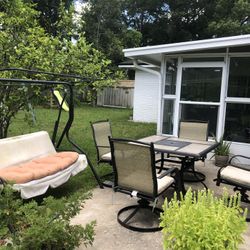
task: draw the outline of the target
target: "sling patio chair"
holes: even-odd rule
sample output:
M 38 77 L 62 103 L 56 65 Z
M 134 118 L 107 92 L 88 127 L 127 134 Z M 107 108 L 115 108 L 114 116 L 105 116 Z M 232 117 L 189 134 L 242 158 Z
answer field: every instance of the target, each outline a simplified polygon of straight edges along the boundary
M 112 165 L 110 148 L 109 139 L 107 138 L 112 137 L 111 125 L 109 120 L 99 120 L 101 121 L 91 122 L 91 124 L 92 132 L 97 154 L 97 161 L 98 165 L 101 163 L 106 163 L 110 165 Z M 103 185 L 111 188 L 112 184 L 110 181 L 104 181 Z M 101 177 L 107 177 L 113 174 L 113 172 L 107 174 Z
M 178 137 L 182 139 L 192 140 L 199 141 L 207 141 L 208 139 L 208 131 L 209 125 L 208 121 L 186 120 L 187 121 L 182 120 L 184 121 L 180 121 L 179 129 L 179 133 Z M 195 171 L 194 164 L 197 159 L 194 159 L 190 158 L 190 160 L 187 164 L 185 172 L 183 177 L 185 182 L 202 182 L 202 183 L 206 188 L 206 185 L 201 181 L 205 180 L 205 176 L 202 172 Z M 181 156 L 171 155 L 168 154 L 166 159 L 164 153 L 161 153 L 161 157 L 159 158 L 161 159 L 156 162 L 161 162 L 161 168 L 159 169 L 163 169 L 164 165 L 164 161 L 169 162 L 178 163 L 176 164 L 181 164 Z M 205 162 L 205 157 L 202 158 L 197 160 L 203 160 L 201 161 Z
M 138 205 L 127 206 L 123 208 L 118 212 L 117 219 L 121 226 L 134 231 L 145 232 L 149 232 L 161 230 L 158 223 L 159 215 L 162 210 L 155 207 L 159 197 L 164 191 L 170 187 L 174 187 L 178 194 L 181 189 L 179 170 L 176 168 L 171 168 L 158 175 L 157 174 L 155 163 L 155 152 L 153 143 L 149 144 L 132 140 L 122 139 L 110 139 L 112 162 L 114 170 L 114 191 L 126 194 L 138 199 Z M 153 202 L 153 206 L 150 206 L 150 202 Z
M 249 194 L 248 196 L 247 191 L 250 191 L 250 157 L 245 156 L 241 155 L 234 155 L 229 161 L 228 165 L 219 169 L 217 175 L 216 184 L 218 187 L 222 183 L 234 186 L 234 191 L 237 191 L 241 193 L 241 198 L 242 202 L 250 203 Z M 247 221 L 250 221 L 250 218 L 247 218 Z M 244 160 L 244 163 L 242 163 L 242 160 Z M 249 161 L 249 164 L 245 164 L 248 163 Z

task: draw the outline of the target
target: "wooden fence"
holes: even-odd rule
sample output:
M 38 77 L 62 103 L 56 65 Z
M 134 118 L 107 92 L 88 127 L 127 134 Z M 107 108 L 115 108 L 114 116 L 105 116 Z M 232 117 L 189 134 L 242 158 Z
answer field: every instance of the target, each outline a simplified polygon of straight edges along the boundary
M 115 87 L 109 87 L 104 89 L 98 96 L 97 101 L 97 105 L 100 106 L 122 107 L 127 108 L 133 108 L 134 85 L 134 81 L 130 81 L 126 80 L 128 81 L 120 81 L 118 85 Z

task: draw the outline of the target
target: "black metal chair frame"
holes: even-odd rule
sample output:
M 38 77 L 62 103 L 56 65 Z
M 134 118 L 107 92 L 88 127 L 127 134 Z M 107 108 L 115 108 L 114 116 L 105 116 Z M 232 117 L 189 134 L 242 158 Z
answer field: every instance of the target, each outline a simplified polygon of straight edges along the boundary
M 241 196 L 241 201 L 250 204 L 250 200 L 248 195 L 245 193 L 248 191 L 250 191 L 250 188 L 246 186 L 243 184 L 239 185 L 241 184 L 235 182 L 226 180 L 221 178 L 221 171 L 228 166 L 224 166 L 226 167 L 222 167 L 218 170 L 217 177 L 214 181 L 216 181 L 216 185 L 219 186 L 220 186 L 221 183 L 229 185 L 234 186 L 233 190 L 236 191 L 240 192 Z M 250 171 L 250 165 L 248 170 L 248 168 L 239 166 L 232 164 L 232 160 L 241 157 L 250 160 L 250 157 L 245 156 L 241 155 L 235 155 L 229 160 L 228 165 L 241 169 L 244 169 Z M 250 217 L 246 219 L 249 223 L 250 221 Z
M 107 163 L 111 165 L 112 165 L 112 161 L 110 160 L 106 160 L 100 159 L 99 147 L 106 148 L 110 148 L 110 146 L 97 145 L 96 137 L 95 132 L 94 126 L 92 125 L 96 124 L 106 122 L 110 124 L 110 122 L 109 119 L 105 119 L 107 120 L 101 120 L 94 122 L 90 122 L 92 130 L 92 132 L 93 136 L 96 149 L 97 153 L 97 161 L 98 165 L 100 163 Z M 110 127 L 110 133 L 112 136 L 112 133 L 111 124 Z
M 106 163 L 112 166 L 112 160 L 108 160 L 102 159 L 100 158 L 99 147 L 105 148 L 109 148 L 110 150 L 110 146 L 108 146 L 98 145 L 96 139 L 95 130 L 93 125 L 100 123 L 106 122 L 109 123 L 110 129 L 110 133 L 112 136 L 112 132 L 111 125 L 109 119 L 105 119 L 107 120 L 101 120 L 93 122 L 90 122 L 92 130 L 92 133 L 96 149 L 97 155 L 97 164 L 99 165 L 101 163 Z M 104 181 L 103 180 L 102 185 L 106 187 L 111 187 L 113 186 L 113 182 L 111 181 Z M 113 170 L 112 172 L 99 177 L 100 179 L 103 178 L 111 176 L 113 176 Z
M 163 213 L 162 209 L 150 206 L 150 201 L 156 202 L 158 197 L 170 187 L 175 187 L 178 196 L 182 189 L 181 180 L 179 170 L 176 168 L 171 168 L 158 177 L 156 177 L 155 153 L 154 147 L 154 143 L 147 144 L 149 143 L 140 142 L 133 140 L 113 138 L 110 138 L 110 142 L 112 159 L 112 163 L 114 171 L 114 186 L 113 188 L 115 192 L 120 192 L 128 195 L 133 196 L 133 188 L 119 186 L 118 181 L 119 176 L 118 176 L 115 157 L 114 152 L 115 148 L 114 147 L 114 142 L 117 141 L 127 143 L 134 143 L 139 145 L 146 146 L 150 147 L 151 161 L 151 165 L 153 180 L 152 178 L 154 188 L 152 196 L 142 192 L 137 192 L 135 197 L 139 198 L 137 205 L 128 206 L 123 208 L 118 212 L 117 216 L 117 220 L 119 224 L 126 228 L 134 231 L 143 232 L 153 232 L 158 231 L 162 229 L 161 227 L 155 227 L 147 228 L 136 226 L 129 225 L 130 219 L 134 217 L 140 209 L 147 209 L 158 216 L 159 216 L 162 211 Z M 158 193 L 157 188 L 157 178 L 162 178 L 167 175 L 171 175 L 175 180 L 175 182 L 160 193 Z M 123 213 L 130 210 L 132 210 L 129 216 L 123 220 L 120 218 Z

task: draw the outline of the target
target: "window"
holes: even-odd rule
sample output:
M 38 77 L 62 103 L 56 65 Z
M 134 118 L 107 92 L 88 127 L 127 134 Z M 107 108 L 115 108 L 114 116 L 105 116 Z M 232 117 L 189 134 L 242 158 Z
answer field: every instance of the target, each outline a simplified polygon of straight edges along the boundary
M 211 105 L 200 105 L 186 104 L 182 104 L 181 107 L 181 120 L 194 120 L 205 121 L 209 121 L 209 136 L 212 136 L 216 134 L 217 121 L 218 107 L 219 106 Z
M 218 61 L 224 61 L 224 57 L 197 57 L 195 58 L 191 57 L 193 58 L 189 57 L 191 58 L 186 57 L 188 58 L 183 58 L 183 62 L 209 62 L 213 61 L 211 62 Z
M 167 59 L 166 66 L 166 70 L 165 87 L 165 94 L 174 95 L 176 90 L 176 85 L 177 67 L 177 59 Z
M 227 140 L 235 141 L 240 142 L 245 142 L 250 143 L 250 104 L 248 104 L 228 103 L 226 112 L 225 129 L 224 138 Z
M 212 102 L 219 102 L 220 98 L 221 79 L 222 75 L 222 68 L 217 67 L 208 68 L 183 68 L 182 75 L 181 98 L 182 101 L 191 101 Z
M 174 100 L 169 100 L 165 99 L 164 101 L 163 118 L 163 122 L 162 133 L 165 134 L 172 134 L 173 132 L 173 116 Z
M 230 70 L 228 88 L 228 97 L 238 97 L 249 98 L 250 96 L 250 58 L 231 58 L 230 61 Z
M 230 60 L 230 67 L 229 76 L 228 87 L 226 111 L 225 125 L 224 138 L 228 140 L 236 141 L 237 142 L 250 143 L 250 80 L 250 58 L 244 57 L 231 57 Z

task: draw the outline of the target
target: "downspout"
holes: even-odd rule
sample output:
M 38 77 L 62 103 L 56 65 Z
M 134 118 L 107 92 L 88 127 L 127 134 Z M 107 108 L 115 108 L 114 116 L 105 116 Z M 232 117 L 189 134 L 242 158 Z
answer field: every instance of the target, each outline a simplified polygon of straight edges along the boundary
M 157 129 L 157 134 L 161 134 L 162 128 L 161 120 L 162 100 L 162 76 L 160 72 L 147 68 L 143 67 L 139 65 L 138 66 L 138 61 L 135 59 L 131 59 L 133 60 L 133 64 L 135 67 L 135 68 L 145 72 L 147 72 L 158 76 L 159 81 L 158 98 L 158 106 Z

